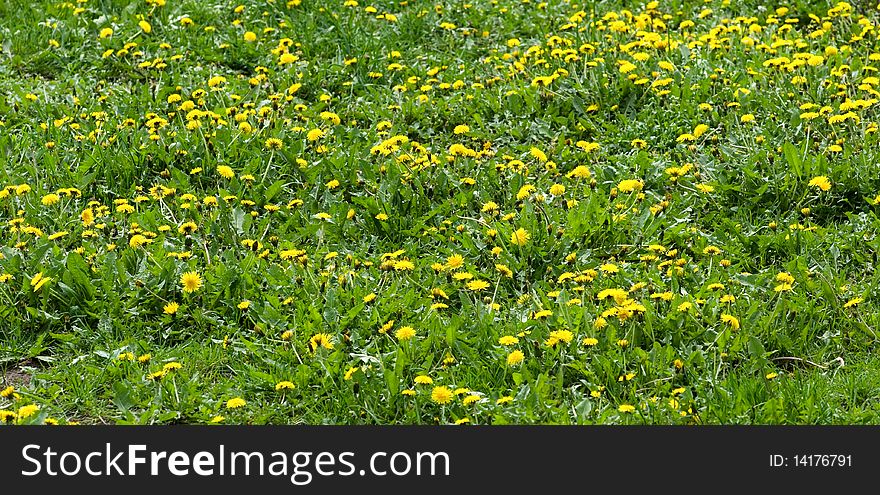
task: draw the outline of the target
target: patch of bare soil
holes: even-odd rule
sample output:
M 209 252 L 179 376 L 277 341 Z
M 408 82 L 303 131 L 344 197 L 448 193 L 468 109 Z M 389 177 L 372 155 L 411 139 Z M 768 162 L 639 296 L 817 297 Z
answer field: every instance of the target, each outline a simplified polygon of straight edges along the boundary
M 2 382 L 3 386 L 12 386 L 17 388 L 21 387 L 25 387 L 29 385 L 32 379 L 32 376 L 24 370 L 23 366 L 26 366 L 31 363 L 24 362 L 10 368 L 3 372 L 3 378 Z

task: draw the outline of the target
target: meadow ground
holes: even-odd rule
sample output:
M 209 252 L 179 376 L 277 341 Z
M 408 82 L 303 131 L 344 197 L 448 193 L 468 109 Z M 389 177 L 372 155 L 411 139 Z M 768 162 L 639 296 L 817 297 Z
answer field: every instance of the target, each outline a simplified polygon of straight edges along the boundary
M 427 424 L 596 423 L 655 424 L 880 423 L 878 226 L 880 210 L 878 104 L 880 100 L 880 10 L 870 3 L 697 1 L 607 2 L 512 0 L 397 1 L 1 0 L 0 22 L 0 423 L 190 423 Z

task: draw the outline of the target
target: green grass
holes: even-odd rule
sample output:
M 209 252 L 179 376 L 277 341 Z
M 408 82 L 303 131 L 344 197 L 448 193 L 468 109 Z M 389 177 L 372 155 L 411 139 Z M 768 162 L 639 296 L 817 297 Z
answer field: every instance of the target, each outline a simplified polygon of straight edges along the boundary
M 0 2 L 0 423 L 110 423 L 507 424 L 537 423 L 794 424 L 878 423 L 878 370 L 880 181 L 877 104 L 880 99 L 880 14 L 874 5 L 794 2 L 775 12 L 757 2 L 685 1 L 625 6 L 618 2 L 331 2 L 233 2 L 88 0 L 84 2 Z M 196 272 L 203 284 L 187 293 L 180 277 Z

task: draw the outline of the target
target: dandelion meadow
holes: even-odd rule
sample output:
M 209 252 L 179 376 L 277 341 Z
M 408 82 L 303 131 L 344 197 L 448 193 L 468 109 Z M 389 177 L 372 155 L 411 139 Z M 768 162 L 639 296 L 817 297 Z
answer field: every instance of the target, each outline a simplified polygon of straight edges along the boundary
M 876 3 L 707 1 L 456 0 L 435 2 L 375 0 L 41 0 L 0 3 L 0 423 L 457 424 L 579 424 L 880 423 L 878 228 L 880 224 L 880 12 Z

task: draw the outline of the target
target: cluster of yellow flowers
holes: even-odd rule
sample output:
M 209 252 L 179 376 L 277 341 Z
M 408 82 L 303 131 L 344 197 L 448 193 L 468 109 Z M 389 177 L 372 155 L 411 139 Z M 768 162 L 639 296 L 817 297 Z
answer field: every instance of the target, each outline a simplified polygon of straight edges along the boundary
M 579 4 L 516 6 L 546 13 L 551 28 L 546 37 L 485 30 L 430 11 L 401 2 L 397 13 L 349 0 L 331 7 L 333 18 L 362 15 L 387 40 L 403 19 L 436 19 L 427 29 L 471 46 L 473 62 L 460 65 L 433 53 L 387 45 L 368 53 L 328 53 L 321 42 L 293 29 L 300 1 L 290 1 L 277 17 L 249 5 L 232 5 L 222 23 L 203 24 L 173 2 L 149 0 L 129 20 L 100 16 L 88 0 L 59 6 L 68 19 L 89 17 L 89 42 L 106 66 L 138 75 L 129 85 L 98 76 L 66 93 L 35 90 L 17 98 L 3 123 L 41 164 L 38 178 L 16 165 L 8 166 L 0 194 L 0 305 L 25 328 L 54 328 L 56 318 L 34 319 L 25 308 L 91 325 L 95 316 L 82 308 L 95 304 L 115 308 L 114 319 L 133 313 L 150 329 L 200 326 L 224 346 L 246 332 L 274 349 L 299 349 L 298 360 L 348 352 L 345 383 L 355 376 L 385 377 L 351 357 L 397 349 L 410 363 L 390 390 L 463 411 L 511 403 L 529 365 L 542 372 L 562 363 L 588 363 L 596 353 L 618 356 L 644 346 L 712 336 L 721 354 L 764 313 L 755 304 L 808 293 L 815 273 L 756 261 L 736 236 L 764 236 L 778 246 L 821 234 L 823 216 L 839 184 L 854 181 L 833 161 L 853 152 L 848 142 L 874 143 L 880 46 L 874 18 L 857 15 L 846 2 L 805 18 L 783 6 L 758 16 L 725 16 L 729 2 L 679 13 L 655 0 L 631 9 L 593 13 Z M 766 194 L 749 171 L 784 160 L 786 184 L 797 195 L 784 210 L 760 212 L 769 223 L 746 235 L 738 224 L 714 230 L 704 219 Z M 505 369 L 516 381 L 468 384 L 485 392 L 458 387 L 459 365 Z M 588 373 L 591 398 L 606 401 L 603 390 L 643 379 L 621 358 L 607 383 Z M 138 370 L 145 381 L 160 382 L 181 367 L 175 360 L 156 371 Z M 849 286 L 838 295 L 852 314 L 865 299 Z M 21 420 L 38 412 L 25 406 L 0 412 L 0 421 Z M 503 15 L 511 8 L 496 2 L 461 8 Z M 675 374 L 684 368 L 684 344 L 664 365 Z M 693 405 L 670 396 L 676 414 L 693 417 Z M 230 413 L 252 403 L 236 396 L 224 402 Z M 301 387 L 282 379 L 274 391 L 295 394 Z M 763 151 L 747 165 L 736 161 L 754 147 Z M 204 64 L 215 49 L 228 64 Z M 879 194 L 857 205 L 861 210 L 880 204 Z M 50 50 L 70 50 L 55 33 Z M 636 405 L 614 404 L 620 414 L 634 413 Z M 122 361 L 150 362 L 127 350 Z M 472 413 L 462 412 L 457 421 L 470 423 Z

